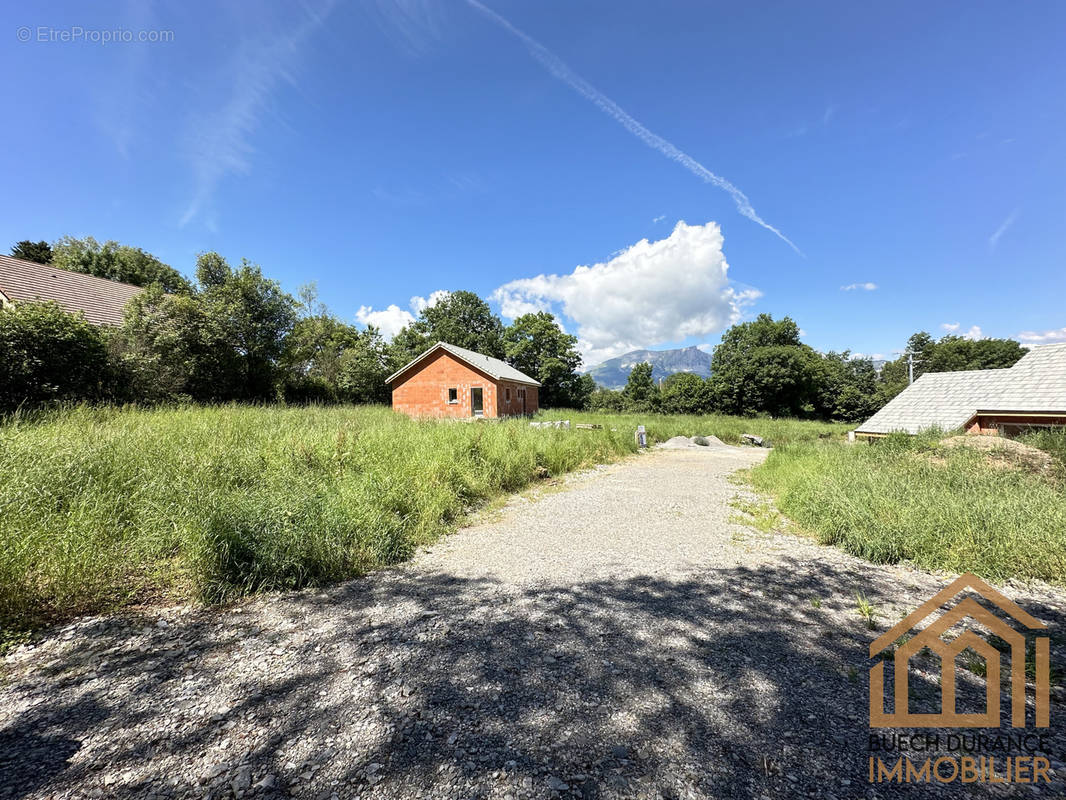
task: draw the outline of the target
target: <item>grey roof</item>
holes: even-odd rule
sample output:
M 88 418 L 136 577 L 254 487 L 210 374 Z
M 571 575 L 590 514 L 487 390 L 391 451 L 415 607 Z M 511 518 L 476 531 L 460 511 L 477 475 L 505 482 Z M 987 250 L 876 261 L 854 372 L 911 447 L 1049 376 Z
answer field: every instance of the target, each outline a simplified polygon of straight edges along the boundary
M 903 431 L 913 434 L 934 427 L 947 431 L 959 428 L 980 412 L 1066 413 L 1066 343 L 1035 346 L 1011 368 L 924 374 L 855 431 L 859 433 L 887 433 Z
M 504 380 L 541 387 L 541 383 L 533 379 L 501 360 L 444 342 L 438 342 L 386 379 L 386 383 L 391 383 L 398 377 L 413 366 L 439 349 L 443 349 L 478 370 L 497 380 Z
M 11 302 L 55 301 L 68 312 L 84 314 L 88 322 L 97 325 L 122 325 L 125 306 L 132 297 L 144 290 L 139 287 L 86 274 L 64 270 L 53 266 L 0 255 L 0 292 Z

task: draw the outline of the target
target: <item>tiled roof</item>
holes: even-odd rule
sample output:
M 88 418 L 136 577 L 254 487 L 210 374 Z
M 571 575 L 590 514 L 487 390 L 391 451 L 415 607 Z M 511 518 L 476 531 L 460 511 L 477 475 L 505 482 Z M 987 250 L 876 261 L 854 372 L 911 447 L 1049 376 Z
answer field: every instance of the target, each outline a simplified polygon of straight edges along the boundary
M 0 255 L 0 292 L 12 302 L 54 301 L 71 313 L 82 312 L 91 324 L 117 326 L 122 324 L 124 307 L 131 298 L 142 291 L 140 287 L 61 269 L 51 266 Z
M 438 342 L 386 379 L 386 383 L 391 383 L 398 377 L 413 366 L 439 349 L 443 349 L 482 372 L 498 380 L 506 380 L 536 386 L 541 384 L 500 359 L 493 358 L 473 351 L 443 342 Z
M 946 431 L 959 428 L 979 412 L 997 412 L 1066 413 L 1066 344 L 1035 346 L 1011 368 L 924 374 L 855 431 L 859 433 L 886 433 L 902 431 L 914 434 L 926 429 L 935 427 Z

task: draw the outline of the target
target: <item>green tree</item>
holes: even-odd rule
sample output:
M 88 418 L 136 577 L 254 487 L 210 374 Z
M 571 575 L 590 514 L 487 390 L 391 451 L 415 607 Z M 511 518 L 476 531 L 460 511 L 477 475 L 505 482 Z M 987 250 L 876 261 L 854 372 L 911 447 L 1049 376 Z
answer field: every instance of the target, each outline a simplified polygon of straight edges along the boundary
M 0 411 L 11 411 L 22 406 L 32 407 L 62 401 L 79 401 L 105 398 L 109 391 L 108 354 L 103 332 L 86 321 L 83 316 L 68 313 L 54 302 L 41 303 L 23 303 L 0 308 Z
M 588 381 L 583 381 L 577 370 L 581 363 L 581 358 L 577 350 L 577 338 L 563 331 L 552 314 L 543 311 L 519 316 L 503 331 L 503 342 L 507 361 L 523 373 L 538 380 L 542 385 L 539 395 L 540 407 L 555 407 L 584 408 L 591 390 Z
M 377 329 L 370 325 L 360 335 L 354 345 L 346 349 L 340 358 L 337 384 L 340 397 L 348 402 L 359 403 L 387 403 L 390 398 L 390 387 L 384 382 L 390 373 L 389 350 Z
M 861 421 L 872 415 L 878 409 L 878 377 L 872 361 L 864 358 L 853 358 L 849 351 L 837 352 L 830 351 L 823 356 L 823 365 L 825 369 L 825 381 L 821 391 L 820 416 L 843 421 Z
M 312 400 L 332 403 L 340 398 L 338 383 L 341 371 L 341 361 L 346 352 L 358 344 L 362 335 L 359 329 L 342 321 L 333 315 L 325 305 L 319 302 L 315 288 L 313 284 L 301 288 L 298 306 L 299 316 L 289 334 L 285 337 L 280 363 L 283 374 L 282 396 L 287 400 L 301 402 Z
M 278 282 L 264 277 L 259 267 L 245 260 L 234 270 L 218 253 L 208 252 L 198 256 L 196 272 L 200 299 L 207 317 L 206 340 L 214 342 L 225 342 L 232 351 L 234 368 L 228 371 L 223 393 L 234 399 L 261 400 L 273 397 L 284 341 L 296 322 L 297 304 L 293 297 L 282 290 Z
M 228 341 L 211 337 L 213 331 L 200 298 L 195 295 L 170 295 L 157 285 L 133 297 L 126 308 L 124 323 L 112 340 L 112 353 L 123 377 L 126 399 L 153 402 L 196 399 L 202 401 L 231 399 L 229 371 L 236 369 L 236 356 Z
M 697 374 L 686 372 L 678 372 L 667 377 L 662 386 L 662 410 L 667 413 L 688 414 L 704 414 L 710 412 L 712 408 L 713 396 L 709 383 Z
M 604 387 L 596 386 L 594 390 L 590 394 L 587 406 L 590 410 L 605 412 L 619 412 L 625 410 L 625 399 L 622 392 Z M 583 377 L 592 377 L 587 375 Z
M 24 240 L 15 244 L 11 249 L 11 253 L 12 257 L 43 264 L 51 264 L 53 257 L 52 247 L 45 241 L 33 242 L 29 240 Z
M 769 314 L 761 314 L 756 320 L 732 326 L 724 335 L 712 356 L 710 383 L 716 408 L 724 413 L 747 415 L 762 413 L 778 416 L 810 416 L 817 414 L 826 380 L 826 370 L 819 355 L 811 348 L 800 341 L 798 325 L 787 316 L 776 322 Z
M 484 355 L 503 359 L 505 355 L 502 320 L 491 311 L 487 303 L 476 294 L 468 291 L 456 291 L 449 294 L 432 305 L 423 308 L 417 320 L 399 333 L 393 340 L 393 362 L 400 366 L 413 358 L 434 343 L 441 341 L 478 352 Z
M 1026 351 L 1017 341 L 1009 339 L 984 339 L 974 340 L 956 336 L 945 336 L 939 340 L 927 355 L 927 361 L 922 372 L 937 372 L 1002 368 L 1009 368 L 1024 356 Z
M 421 332 L 416 323 L 402 328 L 390 342 L 388 351 L 389 365 L 392 371 L 398 370 L 438 341 Z
M 190 282 L 176 270 L 142 249 L 109 241 L 101 244 L 92 237 L 79 239 L 68 236 L 60 239 L 52 246 L 53 256 L 51 263 L 60 268 L 144 287 L 159 283 L 166 291 L 174 293 L 188 293 L 192 288 Z
M 629 374 L 626 385 L 622 392 L 626 409 L 631 411 L 642 412 L 655 411 L 659 410 L 660 399 L 659 390 L 654 381 L 652 375 L 653 367 L 647 361 L 634 366 Z

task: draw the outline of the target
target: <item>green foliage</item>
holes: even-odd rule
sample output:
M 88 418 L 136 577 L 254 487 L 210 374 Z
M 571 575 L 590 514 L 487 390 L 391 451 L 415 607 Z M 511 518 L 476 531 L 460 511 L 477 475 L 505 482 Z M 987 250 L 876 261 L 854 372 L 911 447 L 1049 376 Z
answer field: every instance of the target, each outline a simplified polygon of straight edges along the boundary
M 177 271 L 142 249 L 109 241 L 101 244 L 92 237 L 78 239 L 68 236 L 54 242 L 52 263 L 59 268 L 144 287 L 159 283 L 167 292 L 189 292 L 191 287 L 188 280 Z
M 660 399 L 659 390 L 652 377 L 653 368 L 650 363 L 644 362 L 633 367 L 628 377 L 626 386 L 622 391 L 626 411 L 649 412 L 658 410 L 660 406 Z
M 340 359 L 337 382 L 338 394 L 343 401 L 357 403 L 387 403 L 391 396 L 390 388 L 385 381 L 390 373 L 388 355 L 388 348 L 377 329 L 371 326 L 361 333 L 357 341 L 343 353 Z
M 75 408 L 0 423 L 0 628 L 8 629 L 81 612 L 104 610 L 150 598 L 221 600 L 264 589 L 286 589 L 338 580 L 409 557 L 418 546 L 453 528 L 469 509 L 502 492 L 518 491 L 547 471 L 552 475 L 613 460 L 634 451 L 633 428 L 578 431 L 531 429 L 525 420 L 463 425 L 410 419 L 381 407 L 180 406 L 149 409 Z
M 0 413 L 13 411 L 21 406 L 29 407 L 71 400 L 105 398 L 110 389 L 107 349 L 104 332 L 87 322 L 82 316 L 69 314 L 54 302 L 42 303 L 22 303 L 0 308 Z
M 285 401 L 305 403 L 356 402 L 376 403 L 388 402 L 390 388 L 384 383 L 389 371 L 388 348 L 377 329 L 370 325 L 362 331 L 341 321 L 319 302 L 313 286 L 302 288 L 299 306 L 303 314 L 295 323 L 291 332 L 285 337 L 281 360 L 281 369 L 284 376 L 280 392 Z
M 661 404 L 662 410 L 667 413 L 684 414 L 704 414 L 713 410 L 713 393 L 708 381 L 693 373 L 681 372 L 668 376 L 662 385 Z
M 814 350 L 800 341 L 798 325 L 788 316 L 776 322 L 769 314 L 762 314 L 754 321 L 735 325 L 726 332 L 712 356 L 710 381 L 716 409 L 724 413 L 746 415 L 764 413 L 776 416 L 815 416 L 819 410 L 820 392 L 825 382 L 825 371 L 822 360 Z
M 292 330 L 285 339 L 281 359 L 281 367 L 285 376 L 283 393 L 287 401 L 299 400 L 296 396 L 314 386 L 326 387 L 328 397 L 310 398 L 319 401 L 335 401 L 337 397 L 337 387 L 343 357 L 347 351 L 359 342 L 361 333 L 356 327 L 346 324 L 328 312 L 324 311 L 311 316 L 304 316 L 296 320 Z
M 290 332 L 296 320 L 296 300 L 283 291 L 277 281 L 265 278 L 258 266 L 243 259 L 240 267 L 233 269 L 216 253 L 204 253 L 199 256 L 197 263 L 198 298 L 203 305 L 208 325 L 206 336 L 210 341 L 227 343 L 231 349 L 226 355 L 227 367 L 222 376 L 221 398 L 263 400 L 273 398 L 276 376 L 275 366 L 282 353 L 284 339 Z
M 580 376 L 576 371 L 582 361 L 577 349 L 577 338 L 562 331 L 552 314 L 545 311 L 518 316 L 505 330 L 503 336 L 506 360 L 517 369 L 542 383 L 539 393 L 539 404 L 543 407 L 585 408 L 595 382 L 588 376 Z
M 625 410 L 625 399 L 621 391 L 609 389 L 604 387 L 597 387 L 590 393 L 587 405 L 588 410 L 604 412 L 620 412 Z
M 855 555 L 877 563 L 913 562 L 921 567 L 961 573 L 970 571 L 992 580 L 1026 577 L 1066 583 L 1066 497 L 1059 483 L 1021 468 L 1007 469 L 990 466 L 982 453 L 968 448 L 942 448 L 935 437 L 894 436 L 868 444 L 848 446 L 835 443 L 808 443 L 774 448 L 765 463 L 751 470 L 753 485 L 772 494 L 779 509 L 826 544 L 835 544 Z
M 501 320 L 491 310 L 487 303 L 476 294 L 468 291 L 458 291 L 449 293 L 435 303 L 422 308 L 418 319 L 399 333 L 393 340 L 393 363 L 397 368 L 418 355 L 438 340 L 478 352 L 485 355 L 501 359 L 505 357 L 503 338 L 504 327 Z
M 51 246 L 45 241 L 33 242 L 29 240 L 23 240 L 16 243 L 11 249 L 11 256 L 17 258 L 33 262 L 44 264 L 48 264 L 52 262 L 53 254 Z
M 115 337 L 113 351 L 127 378 L 131 399 L 154 401 L 192 398 L 200 401 L 273 399 L 281 375 L 280 364 L 285 341 L 296 321 L 296 301 L 274 281 L 264 278 L 259 268 L 245 261 L 235 270 L 217 253 L 204 253 L 198 258 L 197 285 L 184 295 L 168 295 L 158 285 L 135 297 L 128 306 L 124 324 Z
M 841 353 L 831 351 L 823 356 L 823 374 L 824 380 L 819 392 L 818 410 L 823 417 L 853 422 L 863 421 L 873 415 L 881 405 L 878 400 L 878 378 L 872 361 L 868 359 L 853 358 L 848 350 Z
M 125 399 L 141 402 L 155 402 L 196 399 L 206 400 L 216 396 L 220 388 L 228 385 L 225 371 L 233 366 L 232 350 L 226 342 L 212 339 L 206 311 L 197 296 L 167 294 L 157 285 L 134 297 L 127 306 L 124 324 L 111 340 L 112 357 L 122 378 Z

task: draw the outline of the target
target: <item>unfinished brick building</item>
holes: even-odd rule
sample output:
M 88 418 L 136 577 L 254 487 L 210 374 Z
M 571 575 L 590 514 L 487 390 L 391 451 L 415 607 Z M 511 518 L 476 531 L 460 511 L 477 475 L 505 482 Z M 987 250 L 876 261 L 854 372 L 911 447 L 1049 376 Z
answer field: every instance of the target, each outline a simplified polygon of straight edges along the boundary
M 415 417 L 492 418 L 535 413 L 538 408 L 539 383 L 503 361 L 443 342 L 438 342 L 388 378 L 386 382 L 392 386 L 392 404 L 394 409 Z

